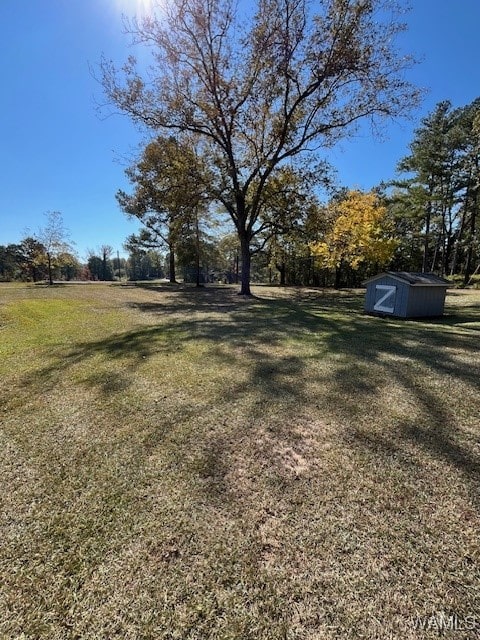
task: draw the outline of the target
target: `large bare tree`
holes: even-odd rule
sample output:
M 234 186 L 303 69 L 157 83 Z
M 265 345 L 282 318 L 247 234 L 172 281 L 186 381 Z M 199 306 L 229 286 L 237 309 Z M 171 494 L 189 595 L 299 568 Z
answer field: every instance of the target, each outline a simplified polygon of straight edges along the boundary
M 135 120 L 159 132 L 197 137 L 196 144 L 213 170 L 210 192 L 228 211 L 237 230 L 241 247 L 242 267 L 241 293 L 250 295 L 250 244 L 260 225 L 265 189 L 278 170 L 287 163 L 292 163 L 302 154 L 329 147 L 341 138 L 352 133 L 355 124 L 362 119 L 405 115 L 418 100 L 418 92 L 404 79 L 404 71 L 411 63 L 410 58 L 397 54 L 394 38 L 403 28 L 394 9 L 395 0 L 258 0 L 256 7 L 234 0 L 169 0 L 154 14 L 128 23 L 134 42 L 152 47 L 153 63 L 148 71 L 141 71 L 132 56 L 119 71 L 108 59 L 102 62 L 102 81 L 108 100 Z

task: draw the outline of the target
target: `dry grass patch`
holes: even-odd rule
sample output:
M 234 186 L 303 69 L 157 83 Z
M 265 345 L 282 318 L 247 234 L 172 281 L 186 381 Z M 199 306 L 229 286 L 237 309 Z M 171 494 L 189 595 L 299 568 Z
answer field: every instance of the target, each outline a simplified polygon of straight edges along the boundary
M 12 638 L 101 638 L 227 639 L 435 638 L 439 629 L 415 629 L 416 616 L 453 615 L 463 628 L 454 637 L 475 638 L 478 631 L 466 627 L 480 622 L 479 531 L 480 293 L 452 292 L 444 319 L 409 323 L 363 316 L 361 293 L 258 287 L 256 299 L 243 300 L 229 287 L 194 289 L 189 287 L 76 285 L 49 288 L 22 286 L 0 288 L 0 439 L 0 470 L 3 486 L 1 517 L 0 637 Z

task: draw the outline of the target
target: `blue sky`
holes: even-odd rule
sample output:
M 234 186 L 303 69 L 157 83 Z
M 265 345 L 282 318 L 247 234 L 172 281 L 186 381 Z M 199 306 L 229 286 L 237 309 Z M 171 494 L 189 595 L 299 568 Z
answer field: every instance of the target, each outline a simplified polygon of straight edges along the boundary
M 44 225 L 46 211 L 60 211 L 81 259 L 85 258 L 87 250 L 108 244 L 121 251 L 126 236 L 137 230 L 137 224 L 127 220 L 117 206 L 114 193 L 120 188 L 130 188 L 123 173 L 143 137 L 125 117 L 119 115 L 100 119 L 94 103 L 102 100 L 102 90 L 92 75 L 90 67 L 97 65 L 103 53 L 121 64 L 130 52 L 128 37 L 122 33 L 122 13 L 134 13 L 146 5 L 146 0 L 0 0 L 0 22 L 3 26 L 0 48 L 0 66 L 2 89 L 0 104 L 0 244 L 13 243 Z M 341 185 L 367 189 L 393 176 L 397 162 L 407 154 L 414 130 L 439 101 L 448 99 L 456 106 L 463 106 L 480 96 L 480 66 L 478 62 L 478 26 L 480 22 L 480 0 L 414 0 L 412 11 L 405 17 L 410 29 L 402 37 L 402 47 L 422 60 L 409 74 L 409 79 L 428 91 L 413 120 L 390 123 L 383 141 L 374 140 L 366 128 L 353 140 L 345 141 L 327 157 L 336 167 Z

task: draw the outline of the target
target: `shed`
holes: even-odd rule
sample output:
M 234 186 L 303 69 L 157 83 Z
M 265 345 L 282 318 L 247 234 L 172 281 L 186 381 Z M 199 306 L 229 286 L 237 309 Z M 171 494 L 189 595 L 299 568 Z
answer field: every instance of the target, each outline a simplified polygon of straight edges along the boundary
M 370 278 L 363 283 L 366 287 L 365 312 L 370 314 L 406 318 L 437 316 L 443 316 L 446 291 L 449 285 L 447 280 L 430 273 L 394 272 L 388 271 Z

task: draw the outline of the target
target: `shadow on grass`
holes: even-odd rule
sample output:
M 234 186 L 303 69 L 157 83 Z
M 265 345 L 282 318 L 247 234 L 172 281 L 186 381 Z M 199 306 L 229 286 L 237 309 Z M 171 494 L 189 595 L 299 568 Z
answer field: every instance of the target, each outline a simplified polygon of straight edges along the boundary
M 141 365 L 159 353 L 175 365 L 175 355 L 197 341 L 208 345 L 208 357 L 246 374 L 246 379 L 230 386 L 213 400 L 228 409 L 229 403 L 253 391 L 251 408 L 252 416 L 259 415 L 271 403 L 287 399 L 292 416 L 304 406 L 315 406 L 309 390 L 313 381 L 322 392 L 322 381 L 311 365 L 323 359 L 329 359 L 329 385 L 341 400 L 341 411 L 354 419 L 359 405 L 374 399 L 380 386 L 394 382 L 413 395 L 424 421 L 404 419 L 395 442 L 386 442 L 387 435 L 355 433 L 356 440 L 378 451 L 400 450 L 399 437 L 409 441 L 418 448 L 462 471 L 473 487 L 478 487 L 478 461 L 465 444 L 459 443 L 455 429 L 456 419 L 450 411 L 443 387 L 433 394 L 423 377 L 440 374 L 478 390 L 480 376 L 480 363 L 478 359 L 467 364 L 457 353 L 478 352 L 478 335 L 461 327 L 479 320 L 480 311 L 476 306 L 457 307 L 442 319 L 429 321 L 406 321 L 365 316 L 362 311 L 363 296 L 353 292 L 339 293 L 313 290 L 260 290 L 265 297 L 246 299 L 236 296 L 236 290 L 228 287 L 209 287 L 202 289 L 156 285 L 144 287 L 152 294 L 149 302 L 131 302 L 130 306 L 149 316 L 153 323 L 96 341 L 79 343 L 30 376 L 23 383 L 35 388 L 53 385 L 76 365 L 90 358 L 98 358 L 104 365 L 117 360 L 122 364 L 115 376 L 101 371 L 93 372 L 85 382 L 106 395 L 127 390 Z M 214 458 L 221 459 L 216 447 Z M 299 354 L 291 354 L 296 347 Z
M 455 309 L 443 320 L 411 322 L 362 315 L 362 296 L 352 293 L 263 289 L 257 299 L 240 299 L 232 289 L 150 288 L 145 303 L 130 302 L 144 324 L 109 337 L 54 347 L 46 364 L 14 384 L 27 386 L 25 393 L 44 393 L 69 378 L 98 392 L 100 403 L 92 407 L 92 419 L 106 407 L 95 426 L 106 426 L 105 434 L 92 429 L 75 448 L 75 423 L 65 432 L 46 414 L 37 431 L 25 424 L 26 457 L 32 465 L 42 456 L 43 500 L 37 497 L 21 527 L 15 524 L 14 557 L 20 559 L 5 578 L 25 586 L 23 596 L 38 624 L 54 619 L 67 635 L 74 628 L 77 603 L 96 588 L 89 576 L 117 585 L 115 562 L 132 562 L 133 572 L 124 571 L 134 596 L 142 603 L 140 575 L 161 587 L 161 602 L 146 600 L 149 611 L 167 600 L 175 612 L 195 605 L 187 593 L 192 590 L 201 604 L 222 585 L 242 585 L 245 596 L 236 600 L 250 612 L 253 602 L 265 607 L 269 637 L 283 637 L 272 626 L 288 607 L 309 603 L 309 593 L 322 595 L 314 604 L 342 617 L 342 602 L 350 603 L 352 596 L 341 583 L 345 574 L 351 591 L 365 599 L 373 592 L 358 589 L 360 573 L 375 591 L 379 572 L 371 572 L 380 557 L 398 567 L 398 582 L 383 585 L 410 599 L 401 605 L 411 612 L 421 606 L 424 587 L 409 556 L 412 546 L 388 549 L 389 526 L 400 541 L 424 530 L 421 523 L 410 532 L 410 511 L 417 507 L 416 489 L 425 492 L 429 501 L 437 497 L 436 483 L 448 492 L 448 479 L 459 476 L 478 511 L 479 465 L 473 435 L 463 432 L 457 410 L 462 401 L 452 393 L 478 392 L 480 376 L 478 352 L 478 334 L 462 327 L 478 318 L 476 307 Z M 331 447 L 315 449 L 334 462 L 313 469 L 315 477 L 281 473 L 279 457 L 295 464 L 294 454 L 310 455 L 308 441 L 297 447 L 295 431 L 297 417 L 306 406 L 305 420 L 330 410 L 335 423 L 343 429 Z M 231 376 L 217 391 L 166 398 L 169 412 L 155 414 L 155 402 L 163 402 L 162 369 L 184 363 L 193 367 L 201 381 L 206 358 Z M 373 425 L 356 420 L 358 410 L 370 416 L 369 405 L 387 388 L 409 396 L 415 410 L 388 422 L 381 414 Z M 139 384 L 134 391 L 131 417 L 120 415 L 130 402 L 108 404 L 111 396 L 125 397 L 141 376 L 155 371 L 158 355 L 158 379 L 153 381 L 154 397 L 138 398 Z M 365 535 L 379 549 L 358 548 L 358 555 L 349 556 L 349 540 L 355 545 L 356 517 L 378 506 L 376 528 L 367 520 Z M 429 583 L 448 602 L 453 590 L 450 572 L 440 576 L 420 567 Z M 279 604 L 257 590 L 264 576 L 278 573 Z M 149 541 L 158 548 L 159 561 L 139 567 L 138 555 Z M 438 531 L 434 519 L 428 522 L 426 537 L 453 536 L 448 526 Z M 256 428 L 270 407 L 282 407 L 262 428 L 273 430 L 261 434 Z M 251 414 L 236 421 L 229 409 L 237 404 Z M 459 606 L 474 576 L 473 569 L 465 572 L 467 588 L 455 596 Z M 262 558 L 270 555 L 280 561 L 264 572 Z M 398 494 L 411 485 L 416 492 L 403 503 Z M 131 427 L 127 420 L 144 411 L 146 419 Z M 181 567 L 174 581 L 159 582 L 161 576 L 174 575 L 177 563 Z M 39 626 L 17 630 L 37 638 Z M 430 559 L 420 538 L 418 558 Z M 185 581 L 181 561 L 188 565 L 192 581 Z M 215 549 L 215 540 L 225 540 L 226 551 Z M 322 502 L 323 492 L 333 486 L 328 502 Z M 37 571 L 37 593 L 29 594 Z M 352 461 L 345 473 L 334 467 Z M 455 517 L 462 518 L 462 511 L 452 502 Z M 228 510 L 228 518 L 217 517 L 217 510 Z M 390 408 L 385 398 L 380 406 L 386 414 Z M 339 583 L 339 590 L 329 591 L 329 583 Z M 38 593 L 45 592 L 45 602 L 39 605 Z M 20 425 L 11 423 L 12 439 Z M 121 434 L 113 433 L 117 421 L 122 427 Z M 67 396 L 65 421 L 70 420 Z M 42 485 L 35 476 L 35 492 Z M 236 552 L 239 560 L 227 565 Z M 51 571 L 43 570 L 47 558 Z
M 465 328 L 479 332 L 480 332 L 480 306 L 476 305 L 468 305 L 461 307 L 461 311 L 456 310 L 448 312 L 442 317 L 429 321 L 424 321 L 431 326 L 444 326 Z M 468 325 L 476 325 L 474 326 L 466 326 Z
M 252 383 L 264 380 L 272 396 L 276 394 L 275 376 L 286 372 L 289 366 L 298 378 L 302 375 L 304 357 L 287 363 L 281 353 L 262 348 L 280 346 L 288 341 L 312 348 L 309 359 L 335 355 L 338 359 L 338 384 L 347 392 L 374 393 L 375 389 L 365 377 L 364 365 L 378 364 L 387 369 L 386 356 L 412 360 L 420 365 L 457 378 L 470 385 L 477 386 L 480 376 L 478 361 L 468 366 L 451 355 L 457 350 L 477 352 L 478 337 L 462 329 L 463 324 L 480 319 L 480 309 L 465 307 L 439 320 L 415 322 L 366 316 L 361 313 L 362 299 L 361 295 L 313 291 L 295 291 L 288 297 L 240 299 L 232 288 L 178 288 L 164 298 L 165 286 L 147 286 L 153 295 L 150 303 L 131 302 L 129 306 L 152 316 L 155 323 L 95 341 L 79 343 L 57 358 L 53 357 L 50 365 L 40 369 L 25 383 L 33 383 L 55 378 L 75 364 L 94 356 L 100 356 L 107 360 L 125 360 L 125 371 L 133 372 L 146 360 L 158 353 L 168 356 L 184 349 L 189 342 L 206 341 L 213 356 L 233 363 L 247 355 L 252 356 Z M 342 366 L 350 371 L 348 379 L 342 375 Z M 446 327 L 459 331 L 444 331 Z M 242 349 L 236 355 L 235 348 Z
M 458 472 L 464 479 L 473 505 L 480 512 L 480 460 L 477 453 L 478 432 L 471 438 L 465 438 L 457 419 L 450 406 L 450 399 L 418 385 L 408 366 L 404 366 L 396 372 L 397 380 L 414 395 L 416 405 L 420 415 L 410 417 L 406 416 L 397 422 L 395 432 L 383 433 L 377 430 L 367 431 L 363 429 L 354 429 L 349 432 L 350 441 L 366 451 L 376 464 L 382 464 L 385 459 L 395 460 L 409 472 L 418 465 L 418 454 L 424 454 L 438 463 L 444 463 L 454 471 Z M 418 478 L 418 468 L 414 472 Z M 426 481 L 432 481 L 429 476 Z

